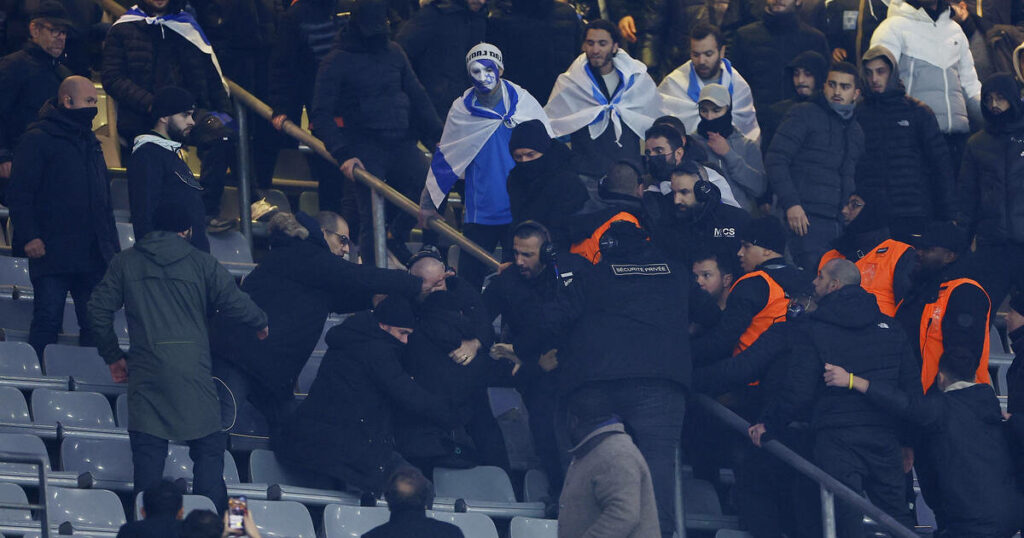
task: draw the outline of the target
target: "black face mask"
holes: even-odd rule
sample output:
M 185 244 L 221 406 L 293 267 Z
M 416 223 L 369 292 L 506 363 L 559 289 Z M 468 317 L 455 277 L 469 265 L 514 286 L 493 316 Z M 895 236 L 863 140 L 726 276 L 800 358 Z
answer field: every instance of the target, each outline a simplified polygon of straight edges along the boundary
M 674 164 L 669 161 L 669 155 L 654 155 L 652 156 L 645 156 L 644 160 L 646 169 L 649 175 L 654 179 L 658 181 L 668 181 L 670 178 L 670 174 Z
M 70 109 L 64 108 L 63 113 L 75 123 L 91 129 L 92 122 L 98 112 L 98 107 L 83 107 L 85 108 Z
M 732 114 L 730 109 L 725 112 L 722 116 L 712 120 L 701 119 L 698 125 L 697 130 L 702 136 L 707 137 L 709 132 L 713 132 L 717 133 L 726 139 L 733 133 L 734 129 L 732 123 Z

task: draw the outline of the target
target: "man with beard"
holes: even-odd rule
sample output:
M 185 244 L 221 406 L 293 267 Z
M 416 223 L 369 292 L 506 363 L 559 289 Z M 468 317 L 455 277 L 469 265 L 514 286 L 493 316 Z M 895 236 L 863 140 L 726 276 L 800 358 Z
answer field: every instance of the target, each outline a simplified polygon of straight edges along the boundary
M 573 152 L 579 157 L 579 171 L 587 182 L 594 183 L 607 172 L 611 165 L 620 160 L 631 160 L 638 163 L 640 152 L 640 136 L 648 129 L 659 114 L 661 103 L 655 84 L 643 63 L 630 57 L 624 50 L 620 50 L 621 38 L 618 28 L 605 20 L 600 19 L 587 23 L 582 52 L 558 79 L 545 107 L 555 137 L 570 135 Z
M 98 141 L 92 131 L 92 120 L 97 111 L 97 93 L 90 80 L 73 75 L 63 81 L 56 96 L 44 105 L 39 118 L 24 135 L 16 153 L 14 172 L 8 198 L 14 230 L 14 253 L 29 257 L 29 273 L 33 289 L 33 314 L 29 334 L 29 342 L 41 357 L 47 344 L 55 343 L 62 325 L 66 296 L 72 294 L 79 323 L 81 345 L 93 345 L 85 310 L 92 290 L 102 277 L 110 260 L 119 250 L 105 165 Z
M 444 202 L 449 191 L 460 178 L 465 180 L 465 208 L 463 234 L 486 250 L 492 250 L 499 242 L 507 253 L 509 249 L 508 238 L 509 224 L 513 221 L 506 186 L 508 175 L 514 164 L 508 145 L 514 126 L 532 120 L 539 120 L 547 135 L 550 130 L 546 115 L 537 100 L 521 87 L 501 78 L 503 67 L 501 51 L 488 43 L 480 43 L 471 49 L 465 57 L 466 67 L 474 85 L 452 103 L 438 149 L 434 154 L 420 199 L 421 226 L 428 217 L 440 217 L 436 211 Z M 461 275 L 478 288 L 482 286 L 486 268 L 474 258 L 467 256 L 460 260 Z
M 761 145 L 763 151 L 767 151 L 772 138 L 779 125 L 793 106 L 809 99 L 817 92 L 821 90 L 824 84 L 828 67 L 828 62 L 818 51 L 805 51 L 796 56 L 786 67 L 785 72 L 787 81 L 791 81 L 791 97 L 773 104 L 766 109 L 758 109 L 758 119 L 762 128 Z
M 698 112 L 699 94 L 706 84 L 719 84 L 727 88 L 734 104 L 733 116 L 738 130 L 751 140 L 758 141 L 761 136 L 750 87 L 742 76 L 725 57 L 725 44 L 721 30 L 706 23 L 699 23 L 690 32 L 690 60 L 674 70 L 663 79 L 658 88 L 663 102 L 663 112 L 682 119 L 687 131 L 692 132 L 696 130 L 700 119 Z
M 885 47 L 877 46 L 867 51 L 863 58 L 863 70 L 867 93 L 857 109 L 855 116 L 864 133 L 865 147 L 864 156 L 857 162 L 856 183 L 858 192 L 866 198 L 886 203 L 885 215 L 894 238 L 908 243 L 913 235 L 919 235 L 931 220 L 951 220 L 953 216 L 953 179 L 955 171 L 951 165 L 949 152 L 933 112 L 920 101 L 906 95 L 893 55 Z
M 811 101 L 794 106 L 776 132 L 765 159 L 769 180 L 787 220 L 789 231 L 788 247 L 795 264 L 813 271 L 830 241 L 840 235 L 840 209 L 854 189 L 854 171 L 864 147 L 862 130 L 852 116 L 860 93 L 856 67 L 847 63 L 834 64 L 828 74 L 824 92 Z
M 687 158 L 687 148 L 683 142 L 684 136 L 674 127 L 663 124 L 651 126 L 645 133 L 645 167 L 648 174 L 648 191 L 668 196 L 671 192 L 670 181 L 670 173 L 685 160 L 690 161 L 695 160 Z M 701 164 L 710 182 L 714 184 L 720 191 L 723 202 L 736 207 L 740 207 L 734 196 L 731 188 L 723 176 L 716 170 Z
M 317 77 L 310 117 L 314 133 L 340 165 L 340 170 L 347 178 L 354 180 L 353 170 L 360 168 L 385 181 L 408 198 L 418 199 L 429 167 L 427 158 L 417 146 L 417 140 L 432 151 L 440 138 L 442 126 L 427 93 L 419 81 L 402 49 L 388 39 L 387 4 L 384 0 L 357 0 L 348 26 L 339 33 L 333 50 L 322 60 Z M 360 220 L 358 241 L 363 263 L 375 263 L 370 187 L 358 183 L 356 189 Z M 416 219 L 392 208 L 387 220 L 390 236 L 388 246 L 401 261 L 411 256 L 405 244 Z
M 135 138 L 133 149 L 126 166 L 130 201 L 131 220 L 136 238 L 141 238 L 153 230 L 154 213 L 157 207 L 164 204 L 170 204 L 180 208 L 192 224 L 191 244 L 201 250 L 209 253 L 209 245 L 205 232 L 205 214 L 202 195 L 203 189 L 182 157 L 180 149 L 194 127 L 195 98 L 187 90 L 173 86 L 167 86 L 154 93 L 151 114 L 155 120 L 149 133 L 141 134 Z
M 541 120 L 531 120 L 514 127 L 509 144 L 509 149 L 516 164 L 508 175 L 507 187 L 513 223 L 531 220 L 544 224 L 552 234 L 552 239 L 556 245 L 566 245 L 568 218 L 579 211 L 590 197 L 575 171 L 573 153 L 561 142 L 550 138 Z

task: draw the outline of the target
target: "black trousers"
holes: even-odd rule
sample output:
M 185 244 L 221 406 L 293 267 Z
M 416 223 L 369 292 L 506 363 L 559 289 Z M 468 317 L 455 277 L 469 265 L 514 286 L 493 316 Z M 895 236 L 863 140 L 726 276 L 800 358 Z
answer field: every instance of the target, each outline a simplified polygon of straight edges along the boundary
M 559 436 L 556 420 L 559 407 L 559 397 L 557 391 L 557 378 L 551 374 L 541 374 L 527 386 L 520 389 L 524 404 L 528 412 L 529 426 L 534 443 L 534 449 L 549 480 L 551 498 L 556 501 L 564 480 L 564 473 L 562 453 L 558 443 Z
M 749 440 L 744 439 L 739 459 L 734 468 L 736 479 L 734 498 L 740 520 L 748 531 L 757 538 L 815 538 L 821 535 L 820 503 L 817 485 L 769 453 L 752 445 Z M 787 428 L 784 432 L 772 432 L 778 440 L 804 457 L 808 457 L 810 448 L 808 431 Z
M 905 478 L 902 468 L 902 446 L 894 433 L 881 428 L 859 427 L 821 429 L 816 433 L 814 450 L 815 460 L 819 467 L 855 491 L 866 493 L 871 502 L 911 530 L 915 525 L 905 494 Z M 862 522 L 863 514 L 851 505 L 835 499 L 837 534 L 839 538 L 863 537 L 866 533 Z
M 466 222 L 463 226 L 463 234 L 470 240 L 478 244 L 486 251 L 493 252 L 499 243 L 502 247 L 503 258 L 511 260 L 511 238 L 508 224 L 498 225 L 485 225 Z M 484 279 L 490 271 L 484 264 L 466 252 L 461 252 L 459 259 L 459 274 L 478 289 L 482 288 Z
M 43 351 L 48 344 L 56 343 L 62 328 L 66 297 L 69 292 L 73 299 L 79 326 L 79 344 L 85 346 L 93 346 L 94 339 L 87 318 L 87 307 L 92 291 L 102 278 L 105 270 L 98 271 L 40 276 L 30 276 L 33 287 L 33 315 L 30 327 L 28 341 L 35 350 L 39 357 L 43 357 Z
M 193 462 L 193 494 L 204 495 L 211 499 L 222 514 L 227 508 L 227 492 L 223 477 L 224 465 L 224 453 L 226 449 L 226 433 L 216 432 L 201 438 L 188 441 L 189 455 Z M 157 485 L 162 480 L 165 462 L 168 452 L 168 440 L 138 431 L 129 431 L 132 454 L 134 490 L 133 496 L 146 489 Z
M 222 382 L 223 386 L 218 387 L 221 406 L 222 427 L 228 432 L 247 433 L 239 430 L 237 426 L 258 423 L 251 415 L 256 414 L 264 419 L 272 437 L 279 433 L 281 428 L 298 404 L 294 397 L 283 399 L 277 397 L 264 387 L 257 379 L 225 360 L 214 360 L 212 371 L 213 375 Z

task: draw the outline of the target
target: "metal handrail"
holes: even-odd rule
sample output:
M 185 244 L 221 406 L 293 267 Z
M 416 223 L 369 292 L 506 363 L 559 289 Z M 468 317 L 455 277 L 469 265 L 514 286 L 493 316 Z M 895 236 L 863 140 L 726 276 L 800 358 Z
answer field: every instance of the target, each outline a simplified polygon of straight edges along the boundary
M 905 538 L 918 538 L 917 534 L 900 523 L 859 494 L 795 452 L 777 440 L 762 442 L 761 448 L 774 456 L 793 469 L 819 484 L 823 506 L 823 526 L 825 530 L 825 536 L 835 536 L 834 510 L 826 510 L 826 505 L 831 505 L 833 495 L 842 501 L 851 504 L 896 537 Z M 696 396 L 697 403 L 717 419 L 745 437 L 751 425 L 741 417 L 710 397 L 701 394 Z
M 2 508 L 9 508 L 38 510 L 40 514 L 40 538 L 49 538 L 49 531 L 47 501 L 47 469 L 48 465 L 47 456 L 43 455 L 4 451 L 0 451 L 0 461 L 7 463 L 17 463 L 32 464 L 38 467 L 38 497 L 41 501 L 37 504 L 17 505 L 6 502 Z

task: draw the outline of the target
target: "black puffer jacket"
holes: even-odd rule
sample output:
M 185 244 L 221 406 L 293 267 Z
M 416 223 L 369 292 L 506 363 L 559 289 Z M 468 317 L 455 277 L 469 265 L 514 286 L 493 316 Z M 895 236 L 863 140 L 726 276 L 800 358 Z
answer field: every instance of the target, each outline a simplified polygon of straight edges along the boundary
M 895 320 L 880 313 L 875 297 L 860 287 L 851 285 L 832 292 L 818 301 L 818 308 L 808 315 L 807 323 L 798 325 L 803 335 L 791 339 L 794 360 L 790 374 L 790 392 L 797 396 L 798 404 L 812 406 L 811 423 L 813 428 L 877 427 L 890 428 L 895 432 L 902 429 L 901 422 L 890 414 L 874 406 L 860 394 L 845 388 L 826 387 L 822 380 L 825 363 L 834 364 L 870 381 L 871 385 L 879 385 L 896 388 L 908 394 L 921 394 L 920 370 L 915 361 L 910 340 Z
M 983 107 L 988 125 L 969 139 L 964 155 L 959 178 L 957 197 L 957 221 L 970 228 L 981 241 L 997 243 L 1007 241 L 1024 243 L 1024 160 L 1020 157 L 1024 152 L 1024 107 L 1018 99 L 1010 97 L 1011 109 L 995 118 Z M 1013 96 L 1017 86 L 1009 75 L 994 75 L 983 84 L 982 97 L 993 91 Z
M 24 257 L 24 244 L 39 237 L 45 245 L 46 253 L 43 257 L 29 260 L 32 277 L 65 273 L 103 271 L 111 258 L 120 250 L 113 215 L 105 163 L 100 145 L 90 127 L 73 121 L 62 109 L 55 107 L 53 98 L 43 106 L 40 120 L 29 127 L 17 149 L 8 197 L 14 231 L 14 254 Z
M 580 52 L 582 24 L 571 4 L 554 0 L 512 0 L 510 10 L 493 13 L 487 21 L 487 40 L 503 51 L 504 71 L 503 77 L 520 85 L 543 104 L 550 94 L 557 78 Z
M 510 171 L 507 183 L 507 190 L 514 224 L 528 220 L 535 220 L 545 225 L 550 231 L 556 244 L 567 246 L 568 227 L 568 218 L 581 209 L 588 198 L 587 190 L 576 173 L 573 153 L 563 144 L 556 139 L 544 155 L 534 161 L 519 163 Z
M 750 214 L 742 209 L 722 203 L 720 191 L 717 186 L 712 184 L 711 200 L 689 211 L 685 214 L 679 214 L 673 203 L 667 215 L 663 215 L 651 224 L 654 243 L 668 255 L 685 266 L 691 266 L 697 253 L 712 252 L 732 256 L 739 250 L 740 242 L 737 233 L 740 227 L 750 219 Z
M 376 47 L 367 43 L 351 28 L 344 28 L 340 34 L 333 51 L 321 62 L 315 86 L 313 107 L 310 119 L 315 133 L 339 163 L 354 156 L 354 148 L 361 144 L 386 144 L 404 141 L 419 140 L 432 149 L 440 139 L 443 127 L 427 93 L 418 79 L 401 47 L 389 40 L 385 46 Z
M 61 81 L 72 73 L 63 65 L 60 57 L 54 58 L 33 42 L 27 42 L 21 50 L 0 59 L 0 163 L 13 160 L 13 151 L 19 139 L 29 125 L 37 119 L 41 108 L 46 101 L 55 97 Z
M 103 89 L 117 102 L 119 134 L 129 142 L 137 135 L 153 127 L 148 111 L 156 91 L 167 86 L 179 86 L 188 90 L 197 99 L 197 108 L 220 111 L 230 111 L 231 107 L 225 90 L 210 58 L 177 33 L 142 21 L 115 24 L 110 30 L 104 42 L 102 77 Z M 174 13 L 176 3 L 172 1 L 169 9 Z M 146 10 L 144 2 L 139 8 Z
M 839 219 L 841 207 L 854 190 L 855 165 L 863 152 L 864 144 L 863 132 L 855 119 L 845 120 L 830 108 L 821 94 L 810 101 L 794 105 L 775 133 L 765 159 L 766 169 L 771 187 L 778 197 L 780 206 L 786 210 L 795 205 L 801 205 L 807 214 L 830 219 Z
M 403 48 L 419 79 L 427 91 L 439 117 L 445 117 L 454 100 L 463 94 L 470 83 L 465 60 L 466 54 L 472 47 L 484 40 L 486 29 L 485 10 L 474 12 L 468 8 L 465 0 L 438 0 L 423 7 L 403 25 L 394 40 Z

